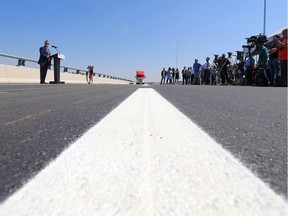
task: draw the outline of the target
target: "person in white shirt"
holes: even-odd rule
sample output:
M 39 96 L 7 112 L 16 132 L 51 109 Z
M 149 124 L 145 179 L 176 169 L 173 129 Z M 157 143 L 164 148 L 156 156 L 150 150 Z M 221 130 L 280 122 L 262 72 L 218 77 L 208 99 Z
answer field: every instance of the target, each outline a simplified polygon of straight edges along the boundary
M 210 72 L 211 67 L 210 58 L 208 57 L 207 56 L 205 64 L 203 65 L 204 73 L 204 77 L 203 84 L 206 85 L 211 85 L 212 83 L 212 76 L 211 78 L 212 74 Z

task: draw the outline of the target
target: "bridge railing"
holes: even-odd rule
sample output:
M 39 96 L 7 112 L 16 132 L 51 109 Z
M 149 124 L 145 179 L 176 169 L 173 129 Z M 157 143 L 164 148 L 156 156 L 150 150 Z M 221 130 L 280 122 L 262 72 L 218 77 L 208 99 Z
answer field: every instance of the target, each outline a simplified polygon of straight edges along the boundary
M 38 61 L 35 60 L 22 57 L 10 55 L 8 54 L 0 53 L 0 57 L 3 57 L 11 59 L 16 59 L 17 61 L 16 67 L 17 66 L 25 66 L 26 64 L 26 62 L 36 63 L 37 65 Z M 59 66 L 64 70 L 61 72 L 65 73 L 65 72 L 77 74 L 86 74 L 87 70 L 64 66 Z M 110 75 L 97 73 L 94 72 L 94 75 L 100 77 L 109 79 L 113 79 L 126 81 L 133 82 L 130 80 L 126 79 Z

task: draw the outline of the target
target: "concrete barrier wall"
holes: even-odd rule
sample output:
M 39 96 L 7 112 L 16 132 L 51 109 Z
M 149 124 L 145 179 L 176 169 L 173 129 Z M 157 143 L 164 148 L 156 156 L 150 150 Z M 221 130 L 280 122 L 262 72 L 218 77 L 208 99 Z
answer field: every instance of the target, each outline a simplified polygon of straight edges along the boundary
M 17 67 L 18 66 L 4 65 L 0 64 L 0 83 L 40 83 L 40 69 L 30 68 L 21 66 Z M 61 72 L 60 75 L 60 81 L 66 81 L 64 82 L 68 84 L 71 83 L 77 83 L 82 84 L 80 83 L 86 84 L 87 83 L 85 75 L 75 74 L 73 74 L 65 72 L 65 73 Z M 114 79 L 100 77 L 94 76 L 94 84 L 129 84 L 129 81 L 126 81 Z M 54 71 L 50 70 L 48 70 L 46 78 L 46 82 L 53 81 L 54 79 Z

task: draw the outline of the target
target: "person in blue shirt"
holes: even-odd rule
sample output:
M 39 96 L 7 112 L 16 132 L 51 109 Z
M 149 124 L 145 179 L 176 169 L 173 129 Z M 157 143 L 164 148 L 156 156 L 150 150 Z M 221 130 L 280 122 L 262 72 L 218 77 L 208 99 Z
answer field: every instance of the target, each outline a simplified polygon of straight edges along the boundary
M 201 76 L 200 69 L 202 65 L 199 63 L 198 64 L 198 59 L 195 59 L 195 61 L 193 65 L 193 69 L 195 76 L 195 83 L 198 84 L 198 83 L 201 84 Z
M 167 84 L 172 84 L 172 71 L 171 67 L 169 67 L 167 73 L 166 85 Z
M 246 81 L 246 85 L 252 85 L 253 80 L 252 77 L 254 70 L 255 60 L 252 56 L 251 52 L 249 52 L 248 55 L 248 57 L 245 62 L 245 66 L 244 64 L 246 71 L 245 75 Z

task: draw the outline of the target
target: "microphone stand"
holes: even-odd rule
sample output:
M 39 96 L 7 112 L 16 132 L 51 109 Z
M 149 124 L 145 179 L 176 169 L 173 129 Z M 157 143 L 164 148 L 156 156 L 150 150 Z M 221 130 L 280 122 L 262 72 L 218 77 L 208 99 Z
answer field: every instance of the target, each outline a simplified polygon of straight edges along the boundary
M 56 49 L 57 53 L 60 54 L 60 53 L 56 46 L 51 46 Z

